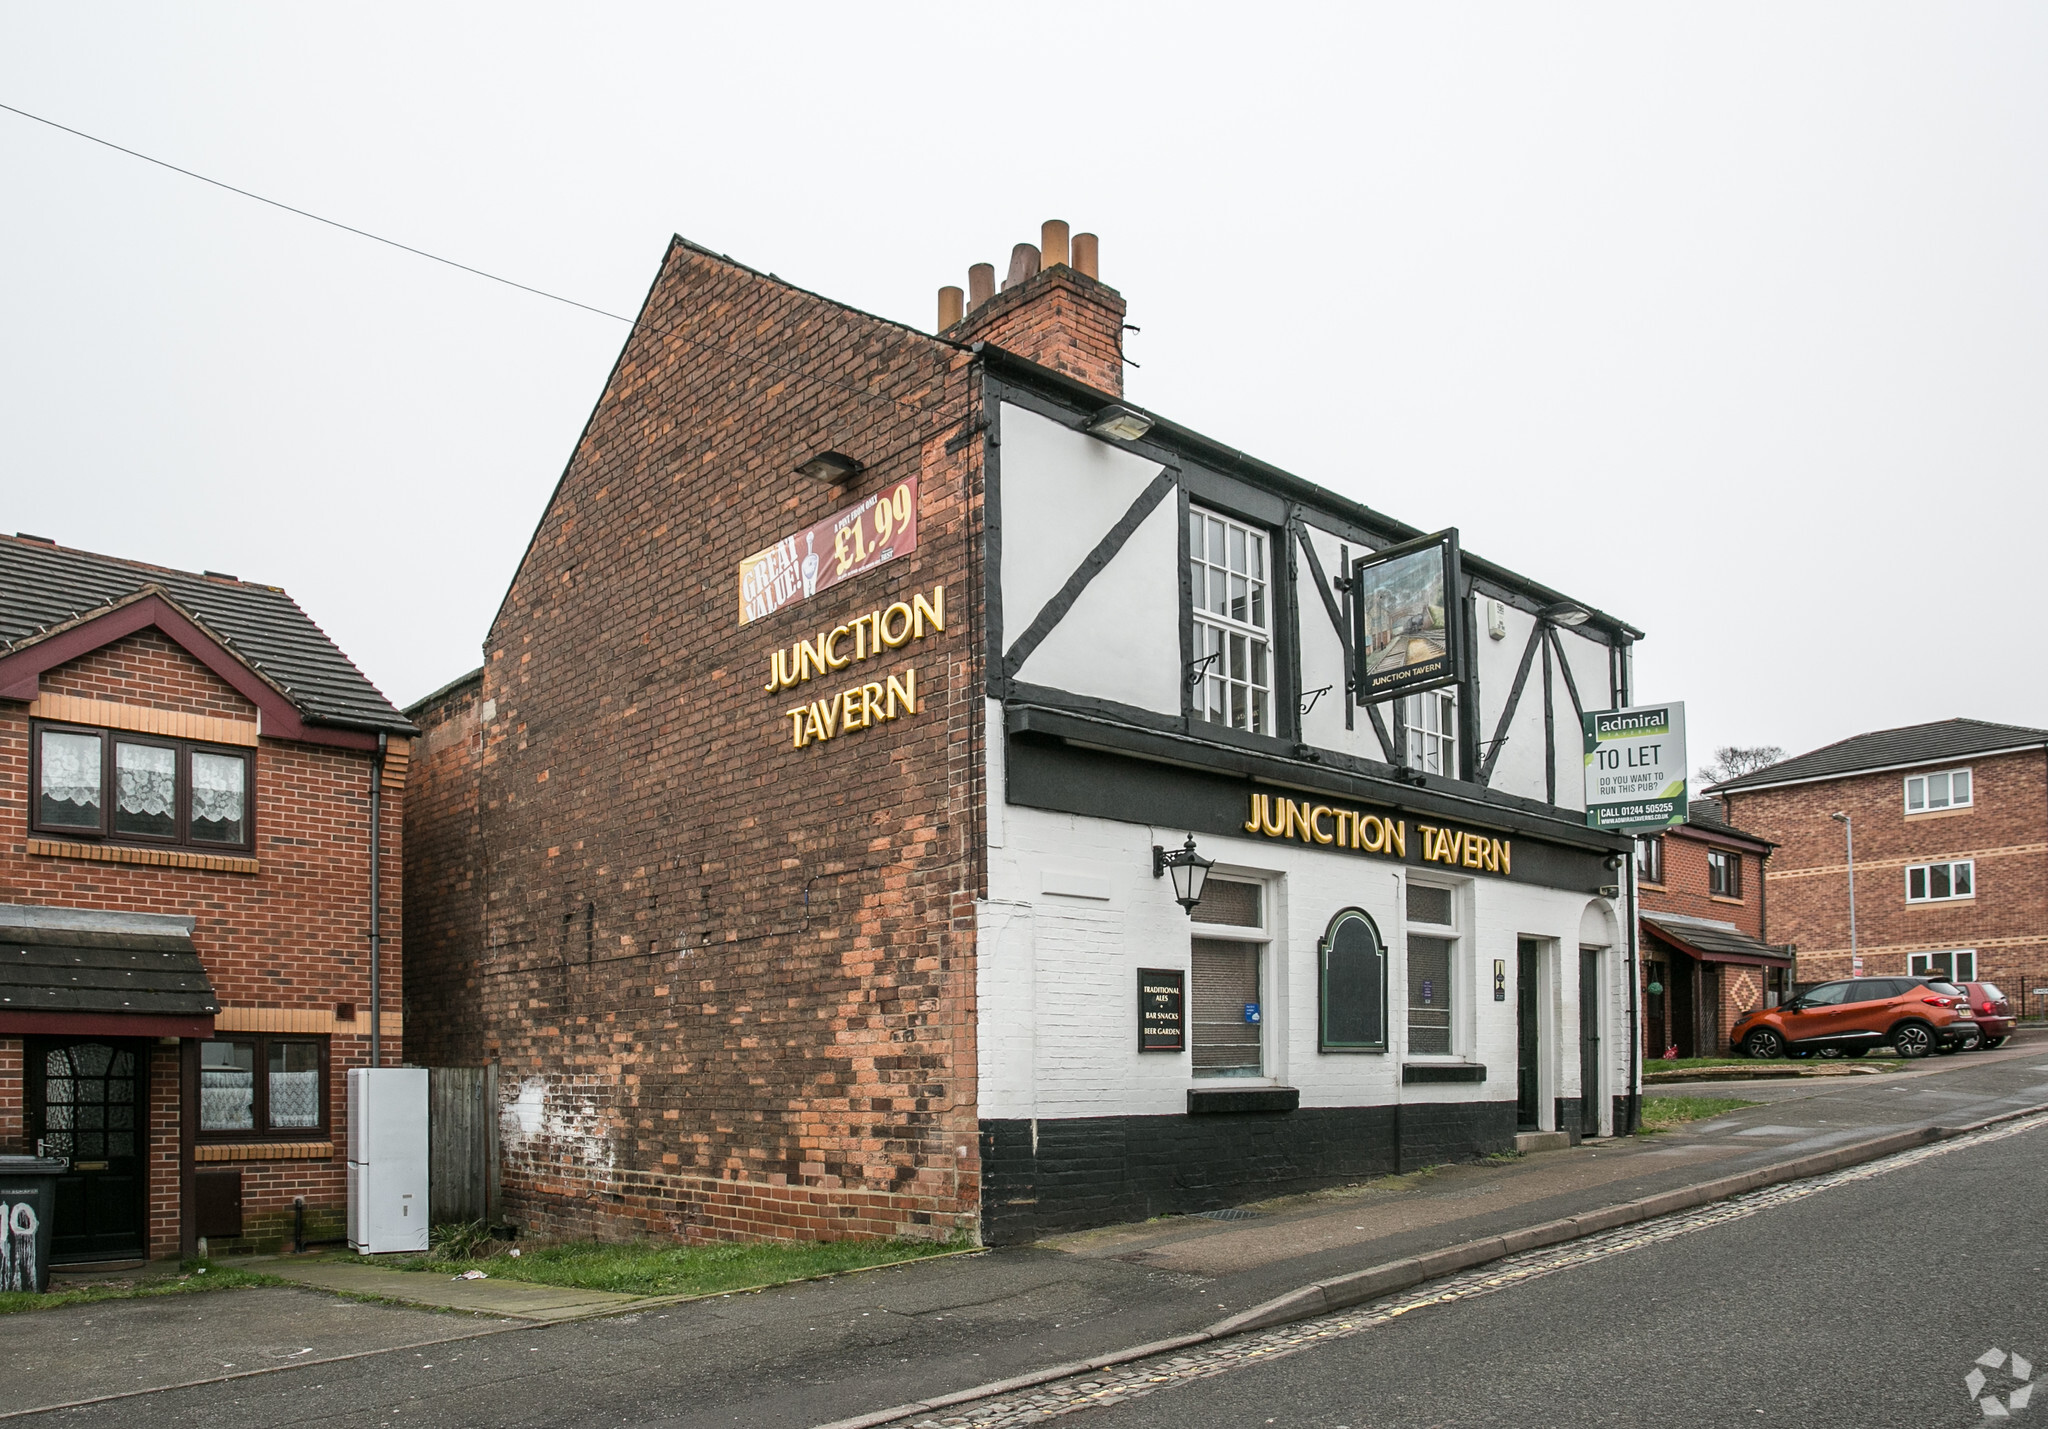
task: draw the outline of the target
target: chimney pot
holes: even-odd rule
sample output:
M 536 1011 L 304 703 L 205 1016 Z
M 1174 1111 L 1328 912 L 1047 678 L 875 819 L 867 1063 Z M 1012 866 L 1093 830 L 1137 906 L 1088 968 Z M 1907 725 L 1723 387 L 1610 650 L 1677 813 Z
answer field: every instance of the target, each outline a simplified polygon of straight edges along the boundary
M 1048 220 L 1042 224 L 1041 235 L 1042 265 L 1047 268 L 1069 264 L 1069 226 L 1064 220 Z
M 1018 243 L 1013 250 L 1008 274 L 1002 286 L 1005 291 L 1028 280 L 1040 271 L 1040 252 L 1035 246 L 1027 243 Z
M 993 264 L 981 263 L 970 266 L 968 281 L 969 310 L 977 309 L 989 301 L 995 294 L 995 276 Z
M 1099 265 L 1098 236 L 1092 233 L 1073 234 L 1071 249 L 1071 266 L 1077 271 L 1091 278 L 1099 280 Z
M 962 289 L 956 286 L 942 286 L 938 292 L 938 310 L 937 329 L 942 332 L 958 324 L 964 316 L 964 295 Z

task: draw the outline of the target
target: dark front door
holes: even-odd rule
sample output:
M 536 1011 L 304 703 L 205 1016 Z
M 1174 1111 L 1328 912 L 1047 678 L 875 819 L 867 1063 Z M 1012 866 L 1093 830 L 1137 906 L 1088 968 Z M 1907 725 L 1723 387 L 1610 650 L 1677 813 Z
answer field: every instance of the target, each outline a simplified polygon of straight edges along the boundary
M 1596 951 L 1581 950 L 1579 992 L 1581 1117 L 1582 1135 L 1597 1136 L 1599 1125 L 1601 1015 L 1599 999 L 1599 976 L 1602 954 Z
M 57 1181 L 52 1262 L 137 1258 L 146 1255 L 146 1043 L 129 1039 L 31 1039 L 26 1040 L 25 1119 L 31 1150 L 70 1160 L 70 1170 Z
M 1540 1126 L 1539 1103 L 1539 1039 L 1537 988 L 1539 961 L 1539 944 L 1522 939 L 1518 944 L 1517 1008 L 1518 1042 L 1518 1127 L 1534 1130 Z

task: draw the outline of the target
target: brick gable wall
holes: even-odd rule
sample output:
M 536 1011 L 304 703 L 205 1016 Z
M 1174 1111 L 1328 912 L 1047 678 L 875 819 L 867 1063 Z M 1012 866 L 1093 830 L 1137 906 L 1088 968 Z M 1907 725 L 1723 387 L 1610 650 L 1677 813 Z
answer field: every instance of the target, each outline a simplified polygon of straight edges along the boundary
M 1114 397 L 1123 394 L 1123 329 L 1127 306 L 1118 291 L 1065 265 L 1055 265 L 992 297 L 947 334 L 962 342 L 986 341 Z
M 368 1063 L 368 806 L 372 759 L 368 753 L 264 739 L 256 747 L 254 872 L 118 863 L 29 851 L 29 705 L 0 701 L 0 902 L 185 915 L 195 918 L 193 939 L 224 1010 L 281 1010 L 329 1023 L 331 1157 L 251 1165 L 244 1175 L 245 1240 L 213 1245 L 214 1252 L 276 1245 L 290 1230 L 292 1200 L 304 1196 L 313 1232 L 339 1235 L 345 1210 L 346 1068 Z M 45 673 L 41 693 L 242 721 L 255 719 L 253 706 L 199 662 L 157 632 L 146 630 Z M 154 1048 L 150 1060 L 151 1137 L 148 1156 L 151 1250 L 159 1256 L 179 1253 L 178 1049 Z M 388 772 L 383 795 L 385 1061 L 396 1065 L 406 1054 L 396 1019 L 404 970 L 400 877 L 406 819 L 403 778 Z M 0 1149 L 21 1138 L 21 1037 L 0 1036 Z M 354 1023 L 331 1023 L 339 1002 L 358 1009 Z
M 1741 932 L 1766 942 L 1764 927 L 1763 861 L 1756 853 L 1731 842 L 1714 841 L 1672 829 L 1663 834 L 1664 877 L 1661 885 L 1640 884 L 1640 904 L 1645 911 L 1673 913 L 1731 923 Z M 1742 859 L 1740 899 L 1726 899 L 1709 893 L 1708 849 L 1714 848 L 1736 851 Z
M 972 1004 L 982 705 L 976 645 L 980 487 L 971 358 L 959 351 L 678 244 L 671 253 L 492 628 L 481 690 L 427 712 L 407 894 L 420 925 L 407 966 L 414 1055 L 434 1064 L 499 1060 L 507 1212 L 539 1234 L 815 1237 L 971 1233 L 979 1221 Z M 825 515 L 915 474 L 920 480 L 918 551 L 743 627 L 736 622 L 738 562 Z M 771 652 L 938 585 L 945 588 L 946 630 L 790 691 L 767 693 Z M 796 750 L 787 712 L 810 698 L 915 668 L 918 712 Z M 843 450 L 869 466 L 848 490 L 828 489 L 791 471 L 820 449 Z
M 1969 809 L 1907 817 L 1903 807 L 1904 770 L 1728 795 L 1732 818 L 1783 845 L 1772 859 L 1769 892 L 1772 937 L 1799 945 L 1799 978 L 1808 982 L 1849 975 L 1847 874 L 1842 826 L 1827 816 L 1836 810 L 1851 814 L 1855 833 L 1857 940 L 1868 975 L 1905 973 L 1912 952 L 1976 948 L 1979 978 L 1999 982 L 2016 1001 L 2023 988 L 2048 984 L 2048 757 L 2038 750 L 1929 768 L 1971 767 L 1974 801 Z M 1908 864 L 1974 857 L 1976 896 L 1967 902 L 1908 904 L 1903 870 Z

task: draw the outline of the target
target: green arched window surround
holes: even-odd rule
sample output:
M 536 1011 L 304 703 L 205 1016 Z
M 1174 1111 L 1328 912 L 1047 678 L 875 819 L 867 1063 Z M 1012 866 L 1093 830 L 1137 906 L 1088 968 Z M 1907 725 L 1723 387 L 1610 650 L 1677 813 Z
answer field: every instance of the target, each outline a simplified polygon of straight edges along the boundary
M 1384 943 L 1370 915 L 1353 906 L 1336 913 L 1319 945 L 1319 1050 L 1327 1052 L 1383 1052 L 1387 1050 L 1387 957 Z

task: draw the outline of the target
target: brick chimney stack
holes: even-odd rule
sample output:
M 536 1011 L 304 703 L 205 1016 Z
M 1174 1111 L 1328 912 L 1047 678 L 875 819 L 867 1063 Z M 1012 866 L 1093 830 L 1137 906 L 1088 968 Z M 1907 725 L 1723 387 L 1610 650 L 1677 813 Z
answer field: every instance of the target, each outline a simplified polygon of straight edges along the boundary
M 960 342 L 985 341 L 1111 395 L 1123 395 L 1122 333 L 1127 306 L 1119 293 L 1098 280 L 1098 237 L 1087 232 L 1070 236 L 1066 222 L 1052 219 L 1042 226 L 1040 245 L 1016 244 L 1000 292 L 995 290 L 993 265 L 977 264 L 971 268 L 964 303 L 958 287 L 941 288 L 939 307 L 941 335 Z

